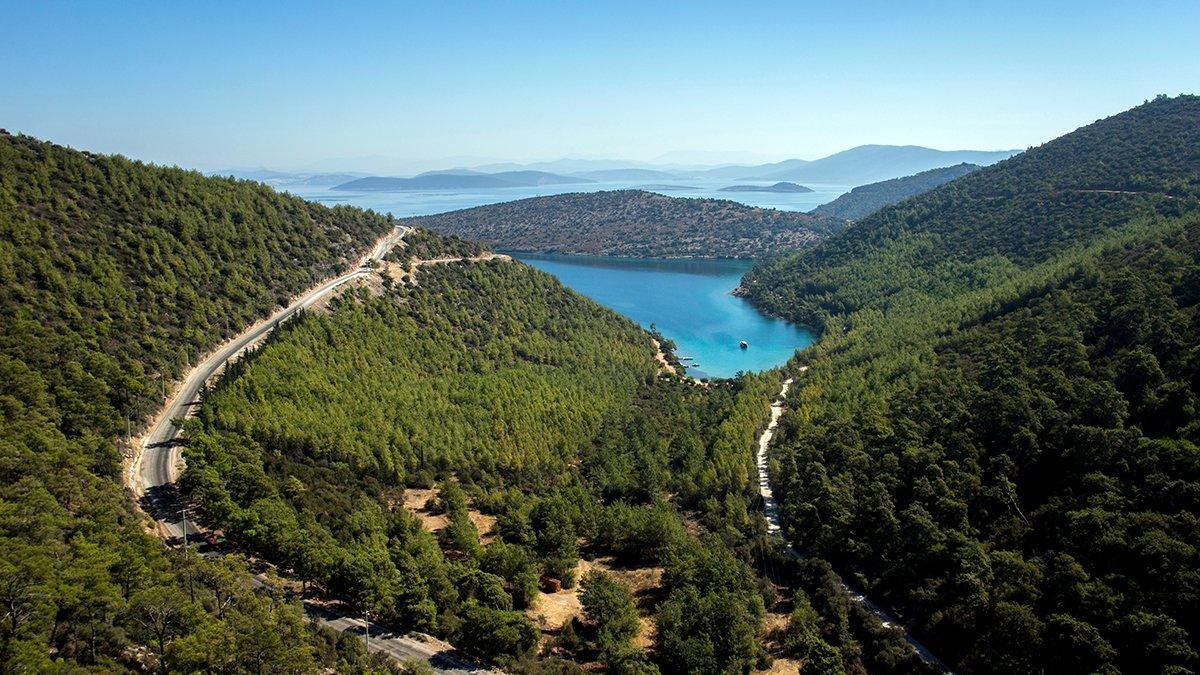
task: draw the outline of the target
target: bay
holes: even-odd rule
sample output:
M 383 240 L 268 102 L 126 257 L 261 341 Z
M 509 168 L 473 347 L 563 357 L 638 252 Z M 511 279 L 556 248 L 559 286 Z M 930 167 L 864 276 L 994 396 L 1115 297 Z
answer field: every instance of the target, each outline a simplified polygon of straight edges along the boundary
M 646 328 L 654 327 L 675 343 L 689 375 L 696 377 L 730 377 L 741 371 L 761 371 L 784 363 L 799 349 L 810 345 L 814 336 L 805 329 L 761 313 L 746 301 L 730 294 L 753 263 L 740 260 L 719 260 L 643 259 L 512 253 L 517 258 L 534 267 L 554 275 L 565 285 L 628 317 Z M 747 341 L 747 349 L 740 349 L 739 342 Z
M 532 254 L 508 252 L 524 262 L 558 277 L 563 284 L 626 316 L 646 328 L 654 327 L 675 343 L 690 376 L 728 378 L 741 371 L 759 371 L 780 365 L 814 340 L 808 330 L 762 314 L 744 300 L 730 294 L 754 263 L 740 260 L 639 259 L 587 256 Z M 342 192 L 310 187 L 292 189 L 293 194 L 328 205 L 343 203 L 403 217 L 426 215 L 531 197 L 572 192 L 647 187 L 629 183 L 596 183 L 588 184 L 466 190 L 423 190 L 376 192 Z M 848 191 L 848 186 L 812 185 L 812 193 L 720 192 L 728 182 L 706 184 L 687 183 L 688 190 L 663 189 L 661 185 L 649 190 L 677 197 L 709 197 L 727 199 L 754 206 L 806 212 Z M 747 350 L 739 349 L 742 340 L 747 341 Z

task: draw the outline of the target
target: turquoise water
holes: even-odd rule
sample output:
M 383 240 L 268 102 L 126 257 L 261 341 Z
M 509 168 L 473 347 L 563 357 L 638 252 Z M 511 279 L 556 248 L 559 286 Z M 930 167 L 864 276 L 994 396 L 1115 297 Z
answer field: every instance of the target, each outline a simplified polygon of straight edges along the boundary
M 808 331 L 781 320 L 765 316 L 743 299 L 729 295 L 752 263 L 738 260 L 684 260 L 636 259 L 513 253 L 516 257 L 534 267 L 555 275 L 565 285 L 630 318 L 648 329 L 653 324 L 664 335 L 676 343 L 678 356 L 692 358 L 697 365 L 688 367 L 688 374 L 697 377 L 730 377 L 741 371 L 759 371 L 783 364 L 798 349 L 810 344 L 814 338 Z M 738 343 L 744 339 L 748 344 L 748 349 L 741 350 Z
M 671 260 L 523 254 L 514 256 L 559 278 L 565 285 L 621 313 L 647 328 L 654 324 L 661 333 L 676 343 L 679 357 L 691 357 L 687 373 L 696 377 L 731 377 L 738 372 L 764 370 L 784 363 L 796 350 L 813 342 L 811 333 L 783 321 L 764 316 L 745 301 L 730 294 L 752 263 L 734 260 Z M 572 191 L 627 188 L 637 185 L 612 183 L 581 186 L 542 186 L 534 188 L 498 188 L 468 191 L 463 190 L 341 193 L 320 188 L 301 190 L 293 193 L 326 204 L 346 203 L 401 217 L 430 214 L 503 201 Z M 846 186 L 813 186 L 814 193 L 720 193 L 717 188 L 731 183 L 715 183 L 687 191 L 662 191 L 673 196 L 697 196 L 727 198 L 756 206 L 807 211 L 844 193 Z M 748 350 L 738 348 L 741 340 L 748 342 Z

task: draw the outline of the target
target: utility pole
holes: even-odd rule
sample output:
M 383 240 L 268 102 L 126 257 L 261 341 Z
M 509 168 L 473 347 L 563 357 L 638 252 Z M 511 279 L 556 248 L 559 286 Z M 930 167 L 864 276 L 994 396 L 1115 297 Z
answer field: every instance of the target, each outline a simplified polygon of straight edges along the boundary
M 366 610 L 364 612 L 364 619 L 366 626 L 366 642 L 368 654 L 370 651 L 370 626 L 371 626 L 369 618 L 370 612 Z
M 187 506 L 181 506 L 183 535 L 183 546 L 185 555 L 186 555 L 188 548 L 187 514 Z

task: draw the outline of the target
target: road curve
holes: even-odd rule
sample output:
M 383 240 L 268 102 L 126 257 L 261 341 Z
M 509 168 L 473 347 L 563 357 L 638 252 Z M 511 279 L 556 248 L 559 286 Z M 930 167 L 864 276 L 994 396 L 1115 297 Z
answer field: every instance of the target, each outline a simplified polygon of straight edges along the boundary
M 764 514 L 769 535 L 783 540 L 786 554 L 799 560 L 802 556 L 783 536 L 778 503 L 769 482 L 768 448 L 783 411 L 785 398 L 793 381 L 789 378 L 783 382 L 781 390 L 776 400 L 770 405 L 770 421 L 758 440 L 756 458 L 760 494 L 764 503 Z M 847 584 L 844 580 L 839 579 L 841 586 L 853 600 L 878 618 L 886 628 L 896 627 L 901 629 L 903 638 L 926 664 L 948 675 L 952 675 L 952 670 L 911 634 L 890 612 Z M 801 374 L 807 371 L 808 367 L 804 366 L 799 369 Z
M 374 267 L 412 228 L 397 226 L 393 231 L 379 240 L 351 271 L 319 283 L 267 318 L 251 326 L 215 350 L 189 371 L 152 422 L 148 431 L 137 443 L 133 460 L 125 476 L 126 483 L 156 522 L 159 534 L 168 541 L 182 541 L 185 534 L 185 522 L 179 505 L 175 483 L 182 460 L 177 429 L 172 421 L 190 416 L 203 386 L 234 358 L 266 337 L 276 326 L 316 303 L 347 282 L 371 274 Z M 367 644 L 370 651 L 384 653 L 398 660 L 427 660 L 435 673 L 479 672 L 478 668 L 436 644 L 410 637 L 375 633 L 374 626 Z M 321 624 L 367 637 L 363 620 L 335 614 L 306 602 L 305 607 L 308 614 Z M 195 530 L 188 525 L 186 535 L 195 536 Z
M 312 305 L 348 281 L 370 274 L 374 265 L 411 230 L 398 225 L 393 231 L 379 240 L 368 254 L 361 258 L 353 270 L 323 282 L 303 293 L 287 306 L 248 328 L 211 353 L 187 373 L 152 423 L 148 431 L 139 441 L 126 479 L 136 496 L 141 499 L 167 539 L 182 539 L 184 534 L 183 519 L 175 498 L 174 485 L 182 458 L 177 440 L 178 430 L 171 421 L 188 417 L 197 402 L 197 397 L 204 384 L 231 360 L 269 334 L 277 325 Z

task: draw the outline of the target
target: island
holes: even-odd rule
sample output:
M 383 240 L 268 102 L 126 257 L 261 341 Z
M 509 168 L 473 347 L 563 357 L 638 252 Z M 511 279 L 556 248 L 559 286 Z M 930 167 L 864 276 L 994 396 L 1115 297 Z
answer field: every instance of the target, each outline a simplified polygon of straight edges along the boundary
M 464 171 L 458 172 L 434 171 L 409 178 L 376 176 L 364 177 L 337 185 L 330 189 L 337 191 L 392 191 L 430 189 L 467 189 L 523 187 L 565 184 L 581 184 L 595 182 L 586 178 L 562 175 L 539 171 L 514 171 L 491 173 Z
M 502 250 L 529 252 L 664 258 L 735 258 L 758 259 L 775 252 L 799 250 L 844 227 L 846 222 L 804 213 L 755 207 L 728 200 L 674 197 L 640 190 L 569 193 L 536 197 L 409 219 L 405 224 L 477 241 Z
M 815 192 L 811 188 L 791 182 L 782 181 L 769 185 L 735 185 L 722 188 L 718 191 L 725 192 L 756 192 L 779 193 L 808 193 Z
M 696 186 L 665 184 L 651 184 L 642 186 L 638 189 L 649 191 L 693 191 L 701 189 Z

